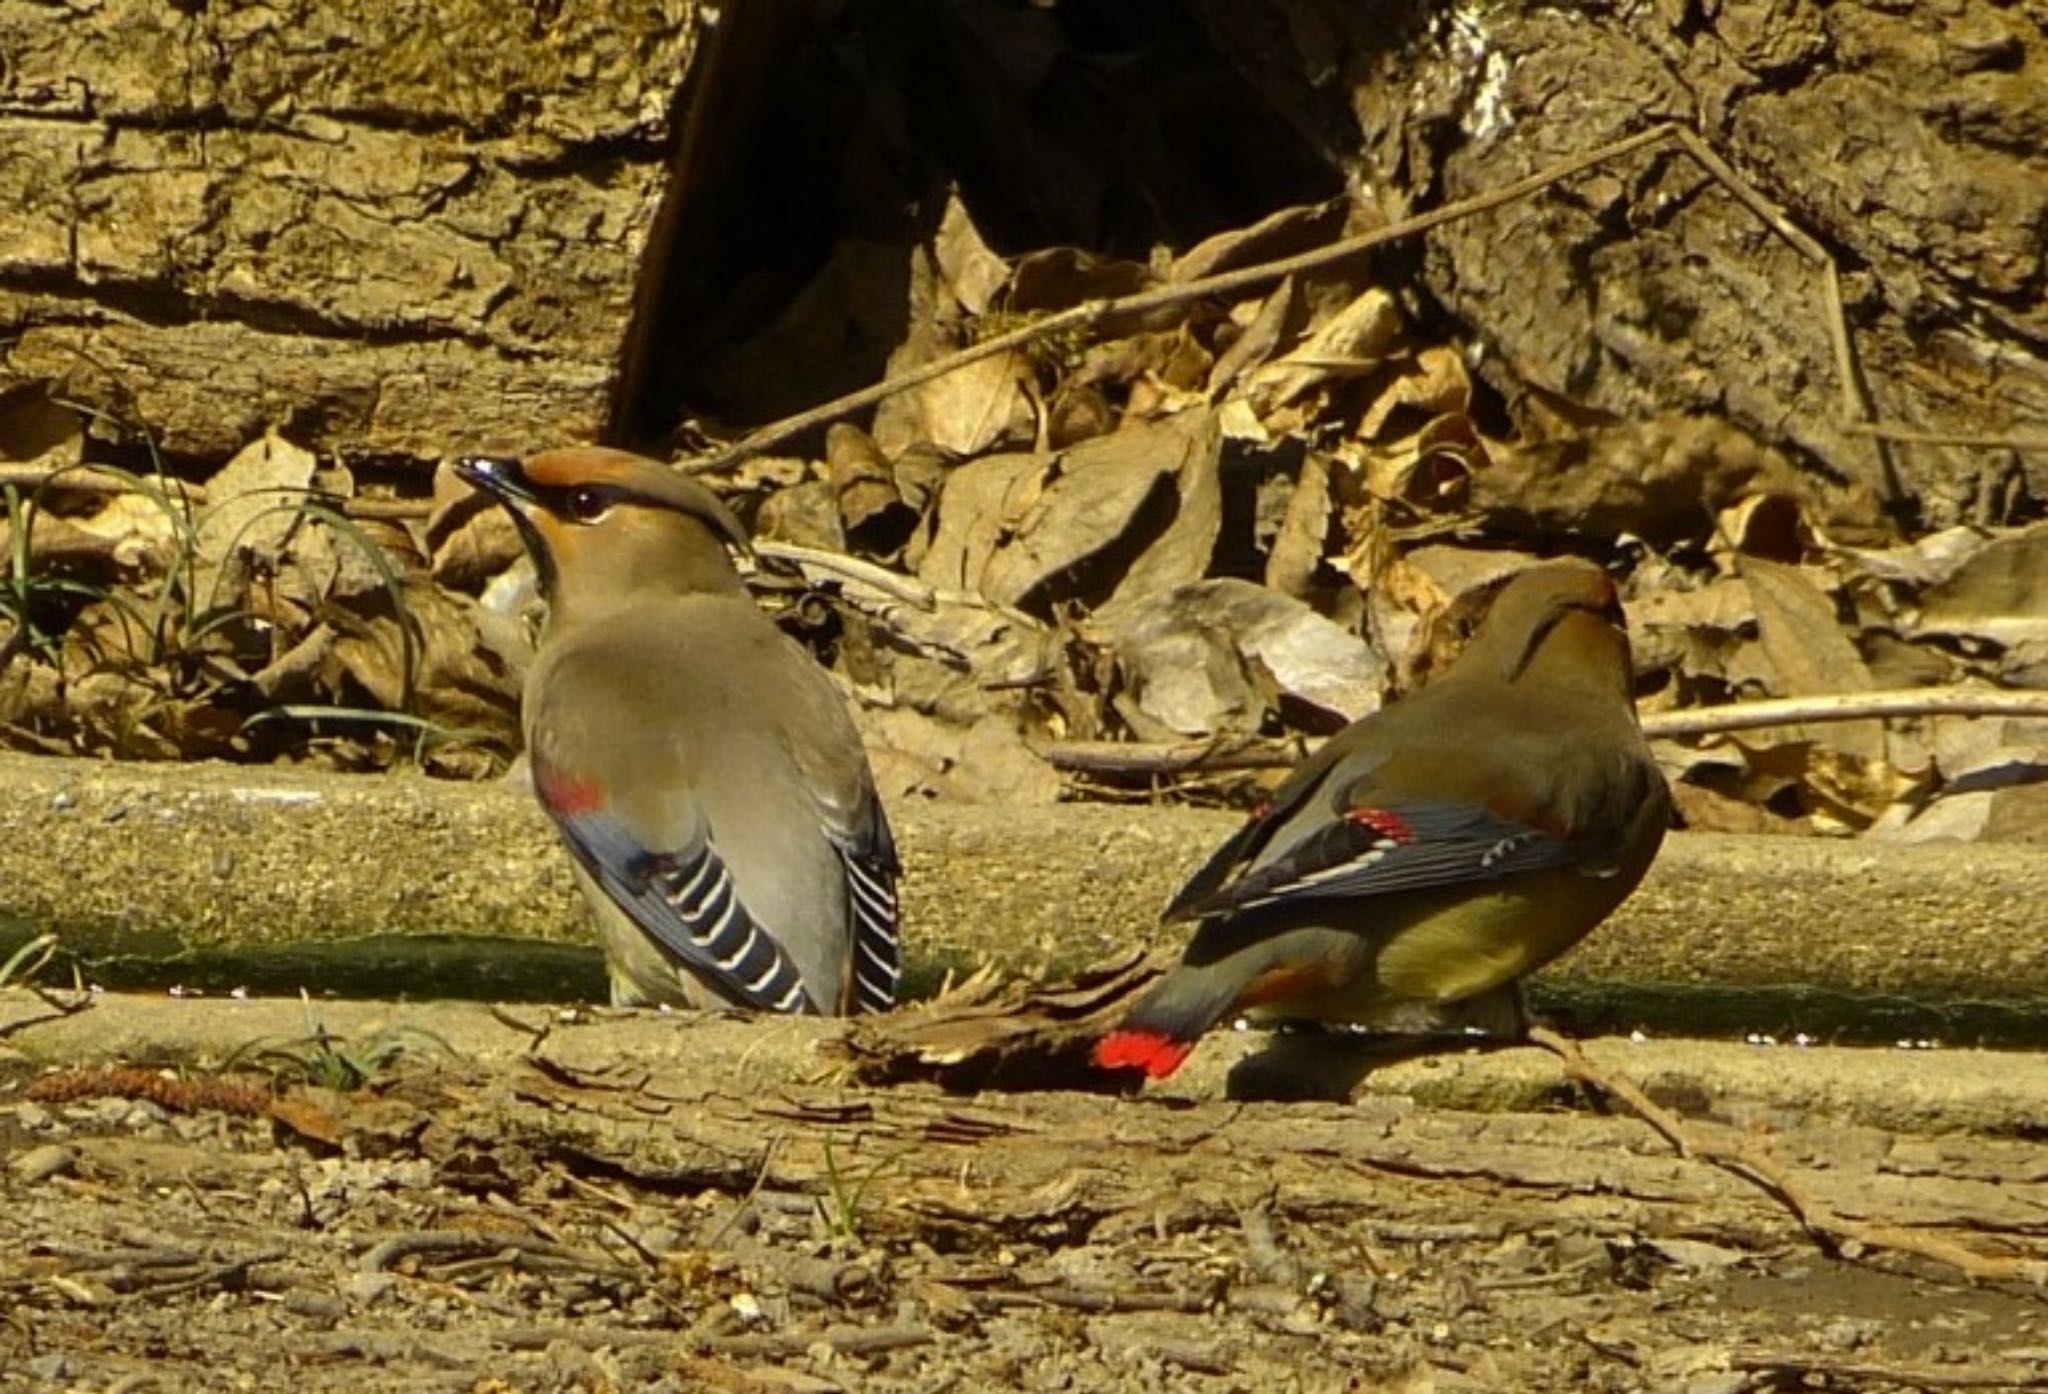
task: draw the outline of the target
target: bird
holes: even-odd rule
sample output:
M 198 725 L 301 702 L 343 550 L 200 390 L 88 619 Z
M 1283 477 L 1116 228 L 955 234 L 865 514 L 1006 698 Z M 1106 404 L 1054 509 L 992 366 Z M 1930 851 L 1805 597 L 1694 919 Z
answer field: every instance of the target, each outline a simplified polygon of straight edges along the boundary
M 1177 892 L 1163 919 L 1195 926 L 1181 961 L 1160 977 L 1091 1053 L 1098 1067 L 1170 1076 L 1211 1026 L 1243 1014 L 1261 1023 L 1373 1023 L 1512 994 L 1519 1027 L 1519 981 L 1581 940 L 1632 892 L 1655 858 L 1670 818 L 1670 794 L 1635 719 L 1630 653 L 1619 595 L 1604 571 L 1589 562 L 1569 558 L 1531 566 L 1505 584 L 1467 647 L 1435 681 L 1344 728 L 1301 764 Z
M 897 850 L 853 718 L 825 671 L 749 598 L 732 557 L 750 546 L 743 525 L 711 491 L 661 463 L 620 450 L 577 445 L 518 457 L 468 456 L 453 463 L 457 476 L 508 510 L 537 571 L 548 614 L 522 693 L 522 724 L 536 795 L 568 849 L 600 933 L 614 1005 L 730 1006 L 762 1012 L 841 1015 L 893 1006 L 901 975 Z

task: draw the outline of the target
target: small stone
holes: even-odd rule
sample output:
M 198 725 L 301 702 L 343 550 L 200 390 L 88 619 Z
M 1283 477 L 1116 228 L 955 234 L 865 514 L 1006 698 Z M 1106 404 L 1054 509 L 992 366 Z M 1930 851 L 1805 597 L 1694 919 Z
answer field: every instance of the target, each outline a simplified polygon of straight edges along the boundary
M 380 1272 L 361 1272 L 350 1275 L 344 1286 L 344 1290 L 350 1302 L 363 1307 L 373 1305 L 392 1290 L 397 1281 L 392 1274 Z
M 39 1103 L 30 1101 L 19 1104 L 15 1110 L 16 1123 L 26 1132 L 44 1132 L 59 1126 L 55 1118 L 49 1110 Z
M 1747 1385 L 1749 1376 L 1741 1372 L 1729 1371 L 1703 1375 L 1693 1379 L 1684 1386 L 1684 1394 L 1739 1394 Z
M 160 1106 L 148 1099 L 126 1100 L 126 1107 L 119 1119 L 121 1125 L 137 1132 L 153 1128 L 161 1128 L 168 1124 L 170 1115 Z
M 23 1182 L 33 1184 L 61 1174 L 67 1174 L 75 1170 L 79 1156 L 73 1148 L 53 1143 L 47 1143 L 25 1149 L 9 1160 L 9 1168 Z
M 74 1375 L 75 1369 L 68 1356 L 60 1353 L 53 1353 L 31 1359 L 24 1365 L 29 1374 L 40 1380 L 53 1383 L 60 1380 L 70 1380 Z

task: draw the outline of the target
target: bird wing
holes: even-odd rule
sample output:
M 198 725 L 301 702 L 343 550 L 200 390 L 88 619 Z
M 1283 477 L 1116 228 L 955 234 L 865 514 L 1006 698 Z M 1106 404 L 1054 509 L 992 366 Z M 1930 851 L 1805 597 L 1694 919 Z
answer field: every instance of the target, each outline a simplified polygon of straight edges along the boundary
M 732 877 L 702 824 L 675 845 L 650 849 L 606 802 L 600 785 L 568 776 L 535 761 L 535 782 L 541 801 L 579 862 L 636 925 L 687 969 L 717 988 L 727 998 L 760 1011 L 815 1014 L 820 1008 L 806 992 L 800 974 L 773 936 L 754 920 L 739 899 Z
M 865 801 L 868 815 L 858 828 L 843 831 L 828 824 L 828 836 L 845 867 L 853 947 L 854 995 L 858 1010 L 868 1012 L 886 1011 L 895 1004 L 902 969 L 897 886 L 899 864 L 889 825 L 871 791 Z
M 859 1011 L 879 1013 L 895 1005 L 902 969 L 897 884 L 901 868 L 889 823 L 873 784 L 861 737 L 838 691 L 797 643 L 784 637 L 774 655 L 786 668 L 776 688 L 795 718 L 783 733 L 784 750 L 796 767 L 823 834 L 843 865 L 851 954 L 853 1005 Z
M 1204 918 L 1290 900 L 1362 897 L 1441 888 L 1573 865 L 1583 860 L 1585 851 L 1558 833 L 1468 804 L 1420 802 L 1387 806 L 1354 806 L 1269 859 L 1183 905 L 1177 918 Z

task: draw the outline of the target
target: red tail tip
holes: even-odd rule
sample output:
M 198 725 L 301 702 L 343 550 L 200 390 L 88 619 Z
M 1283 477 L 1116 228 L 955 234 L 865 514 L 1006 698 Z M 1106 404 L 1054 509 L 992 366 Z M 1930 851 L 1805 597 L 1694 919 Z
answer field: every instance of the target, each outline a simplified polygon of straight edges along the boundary
M 1096 1044 L 1093 1055 L 1096 1064 L 1106 1069 L 1141 1068 L 1150 1079 L 1165 1078 L 1177 1070 L 1194 1048 L 1194 1041 L 1177 1041 L 1157 1032 L 1141 1029 L 1123 1029 L 1106 1036 Z

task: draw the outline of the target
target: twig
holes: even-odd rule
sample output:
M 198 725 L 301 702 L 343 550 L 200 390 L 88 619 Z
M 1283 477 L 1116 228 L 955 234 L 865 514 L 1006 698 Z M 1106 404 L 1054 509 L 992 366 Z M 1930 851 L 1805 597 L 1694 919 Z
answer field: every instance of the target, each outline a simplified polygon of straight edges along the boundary
M 1197 1314 L 1208 1311 L 1212 1299 L 1202 1294 L 1091 1289 L 1057 1285 L 1049 1285 L 988 1293 L 989 1300 L 1000 1306 L 1047 1306 L 1095 1314 L 1158 1312 Z
M 640 1275 L 604 1256 L 585 1253 L 555 1243 L 522 1235 L 466 1231 L 417 1231 L 392 1236 L 372 1246 L 357 1263 L 360 1273 L 384 1272 L 405 1257 L 430 1254 L 489 1258 L 510 1253 L 512 1262 L 524 1260 L 622 1279 L 636 1278 Z
M 687 1345 L 703 1353 L 767 1359 L 785 1359 L 803 1355 L 815 1345 L 824 1344 L 837 1353 L 856 1356 L 873 1355 L 930 1344 L 936 1339 L 930 1331 L 914 1327 L 830 1328 L 821 1333 L 757 1334 L 694 1338 L 672 1330 L 589 1327 L 547 1324 L 484 1333 L 495 1343 L 516 1350 L 539 1350 L 559 1342 L 582 1348 Z
M 137 487 L 136 481 L 117 472 L 101 470 L 89 465 L 54 465 L 0 464 L 0 485 L 29 489 L 52 487 L 70 492 L 113 495 L 134 492 Z M 186 504 L 204 504 L 204 487 L 169 477 L 147 477 L 147 483 L 181 495 Z
M 2028 716 L 2048 718 L 2048 693 L 1952 686 L 1780 698 L 1646 715 L 1640 720 L 1645 735 L 1654 738 L 1696 736 L 1778 725 L 1837 722 L 1873 718 L 1907 718 L 1929 716 Z
M 981 360 L 1077 328 L 1091 328 L 1108 318 L 1137 316 L 1196 300 L 1260 288 L 1290 276 L 1320 270 L 1377 248 L 1518 200 L 1589 168 L 1674 138 L 1682 128 L 1666 123 L 1574 156 L 1518 181 L 1319 248 L 1187 282 L 1156 287 L 1112 299 L 1088 301 L 992 337 L 898 375 L 762 427 L 722 450 L 683 464 L 694 473 L 725 469 L 755 454 Z
M 1854 1260 L 1871 1251 L 1887 1251 L 1924 1258 L 1953 1268 L 1969 1279 L 2048 1282 L 2048 1264 L 2035 1259 L 1984 1254 L 1954 1241 L 1893 1225 L 1867 1223 L 1841 1215 L 1789 1169 L 1761 1147 L 1745 1139 L 1707 1133 L 1691 1126 L 1650 1098 L 1641 1086 L 1624 1074 L 1600 1069 L 1589 1061 L 1577 1044 L 1545 1027 L 1531 1027 L 1528 1041 L 1556 1055 L 1569 1077 L 1623 1104 L 1668 1141 L 1681 1156 L 1705 1162 L 1747 1181 L 1778 1200 L 1828 1254 Z
M 1934 716 L 2008 716 L 2048 718 L 2048 693 L 1955 686 L 1766 699 L 1641 716 L 1642 732 L 1653 739 L 1683 738 L 1775 726 Z M 1292 765 L 1320 744 L 1251 740 L 1234 743 L 1213 740 L 1189 742 L 1050 741 L 1033 747 L 1053 767 L 1083 774 L 1159 775 L 1284 767 Z
M 209 498 L 205 486 L 169 476 L 151 475 L 136 479 L 88 464 L 53 466 L 0 464 L 0 484 L 30 489 L 53 488 L 69 492 L 108 495 L 124 494 L 155 488 L 174 494 L 188 508 L 204 508 Z M 432 500 L 397 498 L 337 498 L 316 489 L 304 490 L 310 499 L 321 502 L 348 517 L 367 520 L 414 520 L 429 517 L 434 507 Z
M 1904 443 L 1934 445 L 1952 445 L 2031 452 L 2048 452 L 2048 435 L 2023 432 L 1978 432 L 1917 428 L 1879 422 L 1861 421 L 1848 423 L 1844 428 L 1848 433 Z
M 1859 367 L 1843 302 L 1839 267 L 1825 247 L 1768 200 L 1693 130 L 1669 121 L 1561 161 L 1520 180 L 1318 248 L 1202 278 L 1075 305 L 756 430 L 720 451 L 683 463 L 691 472 L 712 472 L 729 467 L 757 453 L 979 361 L 1074 329 L 1091 329 L 1108 319 L 1136 317 L 1196 300 L 1263 288 L 1287 277 L 1322 270 L 1377 248 L 1519 200 L 1587 169 L 1666 142 L 1677 145 L 1716 181 L 1821 273 L 1827 326 L 1838 383 L 1841 423 L 1851 429 L 1872 427 L 1874 414 Z M 1881 442 L 1892 438 L 1890 428 L 1857 432 L 1879 438 L 1880 495 L 1895 504 L 1904 492 Z
M 553 1018 L 545 1018 L 538 1027 L 525 1022 L 495 1002 L 488 1007 L 489 1014 L 502 1025 L 528 1038 L 524 1053 L 530 1056 L 536 1054 L 555 1028 Z
M 1305 749 L 1295 742 L 1259 741 L 1226 742 L 1218 740 L 1161 743 L 1071 740 L 1036 743 L 1031 748 L 1055 768 L 1065 771 L 1098 774 L 1159 775 L 1236 770 L 1252 770 L 1289 766 L 1301 759 Z
M 914 579 L 853 556 L 794 544 L 756 541 L 752 548 L 761 556 L 837 573 L 924 611 L 934 611 L 938 604 L 938 596 L 931 588 Z
M 2048 1390 L 2048 1375 L 2039 1368 L 2007 1364 L 1947 1366 L 1903 1365 L 1802 1353 L 1753 1350 L 1737 1352 L 1730 1357 L 1730 1368 L 1736 1371 L 1782 1373 L 1884 1384 L 1896 1384 L 1926 1389 L 1959 1389 L 1990 1388 L 2014 1390 Z

